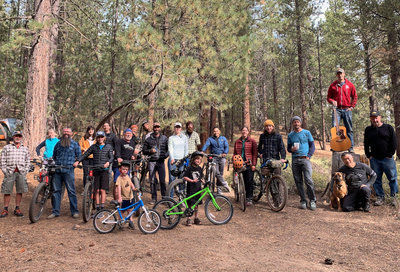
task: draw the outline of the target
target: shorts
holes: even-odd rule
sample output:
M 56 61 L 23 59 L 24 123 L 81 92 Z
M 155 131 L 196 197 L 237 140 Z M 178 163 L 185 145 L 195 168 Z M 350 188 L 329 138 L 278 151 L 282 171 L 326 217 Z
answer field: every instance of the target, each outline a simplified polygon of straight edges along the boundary
M 19 172 L 14 172 L 10 174 L 5 174 L 3 182 L 1 188 L 1 193 L 4 194 L 12 194 L 13 192 L 14 183 L 15 183 L 16 189 L 16 193 L 24 193 L 28 192 L 28 186 L 26 178 L 27 177 Z
M 131 200 L 122 200 L 121 208 L 125 208 L 129 206 L 134 203 L 135 203 L 133 199 Z
M 108 170 L 109 169 L 105 170 L 94 171 L 94 190 L 96 191 L 100 189 L 107 190 L 109 189 L 109 179 Z

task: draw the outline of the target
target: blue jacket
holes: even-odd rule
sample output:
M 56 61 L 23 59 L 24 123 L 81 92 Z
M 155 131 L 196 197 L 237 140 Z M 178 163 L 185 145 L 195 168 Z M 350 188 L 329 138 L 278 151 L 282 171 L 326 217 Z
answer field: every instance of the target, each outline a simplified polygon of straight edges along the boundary
M 217 138 L 214 136 L 210 137 L 209 137 L 206 142 L 202 149 L 203 152 L 205 152 L 209 146 L 210 148 L 210 153 L 213 154 L 217 155 L 224 154 L 228 154 L 229 150 L 229 145 L 227 139 L 223 136 L 221 136 Z

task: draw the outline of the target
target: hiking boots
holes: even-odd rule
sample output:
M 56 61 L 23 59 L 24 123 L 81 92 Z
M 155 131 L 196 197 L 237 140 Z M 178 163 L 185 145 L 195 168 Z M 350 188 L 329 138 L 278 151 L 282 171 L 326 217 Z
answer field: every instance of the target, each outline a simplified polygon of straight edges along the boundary
M 370 205 L 369 201 L 366 201 L 363 206 L 363 211 L 366 212 L 370 212 Z

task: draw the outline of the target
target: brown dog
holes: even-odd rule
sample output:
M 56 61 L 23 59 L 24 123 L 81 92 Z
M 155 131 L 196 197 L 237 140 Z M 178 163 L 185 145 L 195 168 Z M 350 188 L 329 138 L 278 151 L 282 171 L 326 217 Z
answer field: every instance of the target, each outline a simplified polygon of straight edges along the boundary
M 340 199 L 345 197 L 348 193 L 347 186 L 345 179 L 345 174 L 344 174 L 340 172 L 335 172 L 333 176 L 333 191 L 330 197 L 330 209 L 333 210 L 334 208 L 334 203 L 337 203 L 338 211 L 342 211 L 342 209 Z

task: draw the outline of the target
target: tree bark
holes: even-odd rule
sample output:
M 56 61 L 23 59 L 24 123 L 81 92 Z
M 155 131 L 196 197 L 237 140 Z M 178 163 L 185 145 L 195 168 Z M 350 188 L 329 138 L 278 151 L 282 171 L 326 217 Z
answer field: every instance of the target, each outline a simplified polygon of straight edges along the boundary
M 322 78 L 321 66 L 320 55 L 320 41 L 319 30 L 318 28 L 317 35 L 317 52 L 318 66 L 319 80 L 319 84 L 320 104 L 321 124 L 321 126 L 320 131 L 321 129 L 322 144 L 321 149 L 325 151 L 325 143 L 326 139 L 325 128 L 324 106 L 325 100 L 323 95 Z
M 369 103 L 370 111 L 377 110 L 377 103 L 375 95 L 375 91 L 374 82 L 372 74 L 372 62 L 371 58 L 370 45 L 369 41 L 366 40 L 366 37 L 362 37 L 362 41 L 364 48 L 364 62 L 365 66 L 366 80 L 368 93 L 370 93 L 369 99 Z
M 31 56 L 29 61 L 28 78 L 25 102 L 24 123 L 24 143 L 29 149 L 31 156 L 34 156 L 35 149 L 38 144 L 45 139 L 46 133 L 46 120 L 48 103 L 49 75 L 49 68 L 51 57 L 56 49 L 56 45 L 58 30 L 57 23 L 51 23 L 52 20 L 58 16 L 59 10 L 59 0 L 45 0 L 41 1 L 35 1 L 35 10 L 37 11 L 34 17 L 35 21 L 44 26 L 36 33 L 31 46 Z
M 274 109 L 274 118 L 276 123 L 279 124 L 278 107 L 278 96 L 277 79 L 277 75 L 276 71 L 277 69 L 275 61 L 272 61 L 272 67 L 271 71 L 272 75 L 272 85 L 273 91 Z
M 304 63 L 303 59 L 302 42 L 301 18 L 301 13 L 299 0 L 295 0 L 296 25 L 297 47 L 298 62 L 299 80 L 299 88 L 301 107 L 301 115 L 303 120 L 302 125 L 302 127 L 306 129 L 307 127 L 307 122 L 306 103 L 304 85 Z
M 246 83 L 244 96 L 243 111 L 243 122 L 242 126 L 246 126 L 250 131 L 250 100 L 249 81 L 249 74 L 247 74 L 246 77 Z
M 200 107 L 200 136 L 201 144 L 204 145 L 206 141 L 209 136 L 209 120 L 210 110 L 208 109 L 204 103 L 201 103 L 199 107 Z

